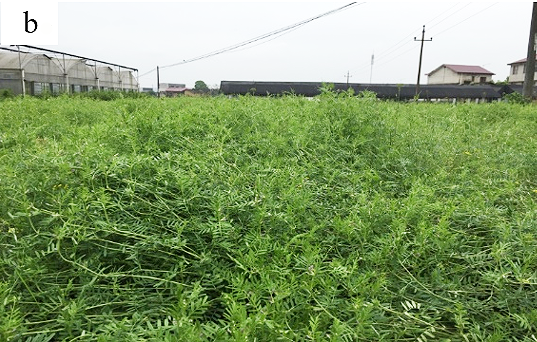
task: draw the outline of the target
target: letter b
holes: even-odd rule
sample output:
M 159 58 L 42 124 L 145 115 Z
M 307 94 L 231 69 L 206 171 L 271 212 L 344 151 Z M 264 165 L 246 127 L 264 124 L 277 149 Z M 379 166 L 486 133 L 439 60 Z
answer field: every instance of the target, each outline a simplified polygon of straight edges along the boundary
M 24 11 L 23 13 L 25 14 L 25 31 L 28 33 L 32 33 L 36 31 L 38 26 L 37 21 L 34 19 L 29 19 L 28 16 L 28 11 Z M 29 29 L 29 25 L 27 25 L 31 22 L 32 22 L 34 27 L 33 26 L 33 30 L 30 31 Z

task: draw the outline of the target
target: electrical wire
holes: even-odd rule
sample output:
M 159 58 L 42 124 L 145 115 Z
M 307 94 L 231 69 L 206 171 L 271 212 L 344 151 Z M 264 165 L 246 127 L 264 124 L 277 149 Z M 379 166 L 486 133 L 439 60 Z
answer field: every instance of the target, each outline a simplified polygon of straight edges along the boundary
M 203 55 L 176 63 L 164 66 L 160 68 L 167 68 L 188 63 L 211 57 L 251 44 L 281 33 L 304 25 L 321 18 L 332 14 L 353 6 L 357 4 L 356 2 L 351 3 L 336 9 L 319 15 L 314 17 L 289 26 L 284 28 L 273 31 L 251 39 L 241 43 L 219 50 L 214 51 Z
M 452 9 L 458 6 L 461 3 L 457 3 L 445 11 L 435 17 L 429 21 L 424 24 L 427 25 L 428 25 L 433 22 L 437 19 L 442 16 L 446 13 L 450 11 Z
M 377 53 L 375 56 L 375 62 L 379 63 L 378 62 L 383 60 L 392 54 L 414 41 L 412 41 L 408 38 L 415 34 L 413 32 L 402 39 L 390 48 L 380 53 L 378 57 Z M 477 15 L 487 10 L 498 3 L 494 3 L 483 10 L 472 15 L 450 27 L 444 30 L 439 33 L 434 34 L 435 37 L 459 25 Z M 416 49 L 416 46 L 406 50 L 392 58 L 382 63 L 376 65 L 377 67 L 385 65 Z M 466 4 L 466 5 L 458 9 L 443 19 L 429 27 L 429 30 L 437 26 L 465 8 L 471 4 Z M 458 6 L 460 4 L 456 4 L 432 19 L 426 23 L 429 24 L 434 22 L 434 21 Z M 358 72 L 370 68 L 370 63 L 363 63 L 357 70 Z
M 401 49 L 411 43 L 410 37 L 414 36 L 416 32 L 412 32 L 403 38 L 398 42 L 390 48 L 387 49 L 379 53 L 375 54 L 375 61 L 378 66 L 384 65 L 404 54 L 408 53 L 411 50 L 406 50 L 402 53 L 391 59 L 383 63 L 379 64 L 377 63 L 385 59 L 397 51 Z M 356 71 L 359 72 L 370 68 L 370 63 L 363 63 Z
M 375 60 L 377 63 L 381 61 L 409 44 L 414 42 L 410 39 L 416 32 L 412 32 L 393 45 L 393 46 L 381 52 L 375 56 Z M 461 3 L 458 3 L 444 11 L 427 22 L 426 25 L 428 25 L 452 10 L 457 7 Z M 408 49 L 394 57 L 383 63 L 376 65 L 379 66 L 384 65 L 413 50 L 414 48 Z M 434 27 L 453 16 L 456 13 L 468 6 L 470 4 L 466 4 L 466 5 L 454 12 L 449 15 L 431 27 Z M 360 71 L 371 68 L 369 64 L 364 63 L 357 71 Z
M 377 63 L 382 60 L 386 58 L 390 55 L 394 53 L 412 42 L 409 38 L 416 34 L 412 32 L 400 40 L 391 47 L 377 54 L 376 59 Z M 459 5 L 459 2 L 453 6 L 448 9 L 449 10 L 444 11 L 426 23 L 427 25 L 433 22 Z M 381 65 L 386 64 L 407 53 L 414 49 L 410 49 L 385 62 L 380 64 Z M 370 64 L 363 63 L 357 71 L 361 71 L 370 68 Z M 447 19 L 460 10 L 458 10 L 447 17 L 441 21 L 441 22 Z M 440 23 L 438 23 L 432 26 L 434 27 Z M 469 5 L 467 5 L 462 8 L 464 8 Z
M 468 17 L 452 26 L 440 32 L 435 34 L 435 36 L 437 36 L 447 31 L 452 29 L 452 28 L 456 27 L 461 24 L 474 17 L 484 12 L 490 8 L 496 5 L 498 3 L 493 3 L 493 4 L 478 12 Z
M 154 68 L 150 70 L 140 75 L 139 74 L 139 78 L 146 76 L 152 73 L 158 69 L 156 68 Z
M 204 54 L 196 57 L 160 67 L 160 69 L 168 68 L 193 62 L 208 58 L 238 49 L 245 46 L 258 42 L 264 43 L 275 39 L 283 35 L 288 31 L 294 30 L 311 22 L 316 20 L 352 7 L 353 7 L 366 3 L 364 2 L 361 3 L 354 2 L 338 8 L 288 26 L 262 35 L 253 38 L 237 44 L 229 46 L 225 48 Z M 155 68 L 139 76 L 142 77 L 156 70 Z M 271 37 L 273 38 L 266 41 L 265 40 Z
M 415 45 L 410 48 L 406 50 L 392 58 L 377 65 L 378 66 L 376 67 L 385 65 L 391 62 L 408 53 L 412 51 L 414 51 L 418 49 L 420 47 L 417 45 Z
M 259 42 L 259 43 L 245 47 L 232 51 L 234 52 L 238 52 L 250 49 L 256 47 L 274 40 L 281 37 L 282 36 L 293 32 L 296 30 L 297 30 L 303 26 L 300 26 L 287 31 L 281 33 L 277 35 L 276 35 L 270 39 L 264 40 Z
M 449 15 L 440 21 L 431 26 L 428 27 L 429 31 L 430 30 L 437 26 L 446 20 L 450 18 L 470 5 L 472 3 L 469 3 Z M 450 11 L 453 8 L 457 6 L 453 6 L 453 7 L 449 9 L 440 15 L 441 16 L 445 13 Z M 430 21 L 434 21 L 434 19 Z M 437 16 L 435 19 L 438 18 Z

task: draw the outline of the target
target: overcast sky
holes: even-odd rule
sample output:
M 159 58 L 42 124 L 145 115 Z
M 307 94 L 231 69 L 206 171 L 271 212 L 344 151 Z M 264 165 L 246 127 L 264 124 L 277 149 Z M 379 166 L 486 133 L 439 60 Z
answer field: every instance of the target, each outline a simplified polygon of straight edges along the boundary
M 202 80 L 210 86 L 218 86 L 222 80 L 247 81 L 291 81 L 346 82 L 347 72 L 352 83 L 414 83 L 417 77 L 420 43 L 414 41 L 414 37 L 421 38 L 422 25 L 426 25 L 425 39 L 433 38 L 424 44 L 421 83 L 427 83 L 426 74 L 442 64 L 479 65 L 494 73 L 493 80 L 505 80 L 510 71 L 507 64 L 526 57 L 532 6 L 531 2 L 409 2 L 365 2 L 316 20 L 262 44 L 257 43 L 206 59 L 161 69 L 160 82 L 183 83 L 192 88 L 196 80 Z M 93 2 L 59 2 L 59 45 L 48 48 L 137 68 L 139 72 L 141 87 L 156 87 L 156 73 L 151 69 L 177 63 L 228 47 L 322 14 L 353 2 L 325 2 L 173 2 L 153 3 L 127 2 L 115 3 Z M 374 53 L 374 64 L 371 73 L 371 58 Z

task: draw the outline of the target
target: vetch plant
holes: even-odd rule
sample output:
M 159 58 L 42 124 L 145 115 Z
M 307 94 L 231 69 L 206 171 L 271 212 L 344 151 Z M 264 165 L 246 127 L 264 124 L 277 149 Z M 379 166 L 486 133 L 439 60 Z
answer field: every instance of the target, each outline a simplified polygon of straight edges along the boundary
M 373 94 L 334 93 L 328 84 L 315 101 L 291 94 L 283 97 L 189 98 L 166 99 L 117 97 L 104 100 L 80 97 L 20 98 L 0 102 L 0 339 L 8 341 L 238 341 L 319 340 L 346 341 L 434 341 L 531 340 L 537 325 L 536 303 L 537 189 L 536 121 L 533 106 L 508 103 L 470 104 L 406 103 L 375 101 Z

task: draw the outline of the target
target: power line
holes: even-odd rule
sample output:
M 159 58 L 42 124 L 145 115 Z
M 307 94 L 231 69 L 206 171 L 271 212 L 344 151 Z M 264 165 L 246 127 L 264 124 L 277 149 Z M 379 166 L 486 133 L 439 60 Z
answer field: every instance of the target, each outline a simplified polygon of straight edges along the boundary
M 498 3 L 493 3 L 493 4 L 478 12 L 466 18 L 452 26 L 440 32 L 435 34 L 437 36 L 457 26 L 474 17 L 484 12 L 490 8 L 496 5 Z
M 429 27 L 429 30 L 437 26 L 446 20 L 450 18 L 470 5 L 472 3 L 469 3 L 449 15 L 440 21 L 433 25 Z M 458 5 L 458 4 L 445 11 L 440 15 L 436 17 L 432 20 L 430 22 L 434 21 L 436 19 L 441 16 L 445 13 L 449 12 L 452 9 Z
M 176 63 L 167 65 L 160 68 L 166 68 L 184 64 L 215 56 L 229 51 L 234 50 L 247 45 L 260 41 L 270 37 L 281 33 L 304 25 L 313 21 L 340 11 L 355 5 L 358 3 L 353 2 L 351 3 L 336 9 L 316 16 L 312 18 L 296 23 L 287 27 L 276 30 L 251 39 L 222 49 L 218 50 L 196 57 Z
M 283 32 L 278 35 L 273 36 L 271 39 L 264 40 L 259 42 L 259 43 L 245 47 L 242 48 L 234 51 L 232 52 L 239 52 L 256 47 L 274 40 L 279 38 L 284 35 L 291 33 L 296 30 L 297 30 L 302 27 L 297 27 L 290 30 Z
M 376 66 L 379 67 L 385 65 L 391 62 L 408 53 L 417 49 L 419 48 L 417 46 L 413 46 L 399 54 L 392 58 Z
M 497 4 L 495 3 L 476 13 L 475 13 L 461 21 L 434 35 L 436 36 L 449 30 L 476 16 L 477 15 L 482 13 Z M 376 66 L 378 67 L 385 65 L 399 58 L 399 57 L 417 49 L 417 47 L 413 47 L 406 50 L 394 57 Z M 467 7 L 469 5 L 465 5 L 460 9 L 450 14 L 450 15 L 439 22 L 433 25 L 433 27 L 438 26 L 442 22 L 449 18 L 451 18 L 454 14 Z M 408 42 L 387 54 L 386 54 L 377 59 L 380 60 L 393 53 L 401 48 L 411 42 Z M 437 18 L 441 17 L 443 14 L 448 12 L 456 6 L 455 6 L 445 11 L 440 15 L 429 21 L 429 23 L 434 21 Z M 362 69 L 366 68 L 365 64 Z
M 139 76 L 140 78 L 145 76 L 157 70 L 157 68 L 154 68 L 144 73 Z
M 442 16 L 446 13 L 450 11 L 452 9 L 458 6 L 461 3 L 457 3 L 451 7 L 445 11 L 444 11 L 440 14 L 435 17 L 434 18 L 427 22 L 426 23 L 425 25 L 428 25 L 433 22 L 437 19 Z
M 379 53 L 380 57 L 377 57 L 377 62 L 382 60 L 399 50 L 411 42 L 407 39 L 414 35 L 414 31 L 400 40 L 389 48 Z M 433 22 L 459 5 L 458 3 L 444 11 L 426 23 L 426 25 Z M 396 59 L 400 56 L 405 54 L 414 49 L 414 48 L 408 50 L 385 62 L 380 64 L 379 66 L 386 64 Z M 456 13 L 461 10 L 468 6 L 470 4 L 467 4 L 438 23 L 434 24 L 433 27 L 439 24 L 449 18 Z M 358 71 L 364 70 L 370 66 L 364 63 L 362 67 Z
M 475 13 L 461 21 L 434 35 L 436 36 L 449 30 L 455 27 L 472 18 L 477 15 L 482 13 L 497 4 L 495 3 L 476 13 Z M 417 49 L 417 47 L 413 47 L 406 50 L 394 57 L 376 66 L 378 67 L 385 65 L 399 58 L 399 57 Z M 451 18 L 454 14 L 467 7 L 469 5 L 465 5 L 460 9 L 450 14 L 450 15 L 439 22 L 433 25 L 433 27 L 438 26 L 442 22 L 449 18 Z M 440 15 L 429 21 L 429 23 L 434 21 L 437 18 L 441 17 L 443 14 L 448 12 L 456 6 L 455 6 L 445 11 Z M 389 55 L 398 50 L 402 47 L 406 45 L 405 43 L 404 45 L 385 55 L 380 57 L 379 60 L 384 58 Z M 363 69 L 365 69 L 365 65 L 364 67 Z
M 383 61 L 385 59 L 397 51 L 401 49 L 410 43 L 409 38 L 413 36 L 416 32 L 412 32 L 403 39 L 390 48 L 380 53 L 380 58 L 377 53 L 375 57 L 375 62 L 382 61 L 380 64 L 377 64 L 377 68 L 386 64 L 387 64 L 403 55 L 408 53 L 417 47 L 413 46 L 409 49 L 405 50 L 401 53 L 390 59 L 386 61 Z M 361 71 L 370 68 L 370 61 L 366 65 L 365 61 L 357 71 Z M 400 44 L 404 42 L 401 46 Z
M 406 36 L 397 43 L 391 48 L 388 49 L 383 52 L 381 52 L 381 57 L 377 58 L 380 60 L 400 49 L 406 45 L 409 44 L 408 39 L 409 38 L 415 33 L 413 32 Z M 401 43 L 405 43 L 401 45 L 400 46 Z
M 228 52 L 260 41 L 269 42 L 264 40 L 268 38 L 273 37 L 271 40 L 275 39 L 283 35 L 287 31 L 294 30 L 311 22 L 316 20 L 349 8 L 358 5 L 364 4 L 366 2 L 358 3 L 354 2 L 330 11 L 302 21 L 280 29 L 261 35 L 237 44 L 196 57 L 160 67 L 160 69 L 181 65 L 204 59 Z M 156 70 L 155 68 L 139 76 L 144 76 Z
M 385 61 L 383 60 L 385 59 L 399 50 L 406 46 L 412 42 L 408 39 L 414 35 L 414 31 L 400 40 L 389 48 L 376 54 L 375 58 L 377 62 L 382 62 L 376 65 L 378 67 L 388 64 L 411 51 L 413 51 L 418 47 L 414 47 L 405 50 L 401 53 L 397 54 L 396 56 Z M 436 27 L 443 22 L 453 17 L 457 13 L 469 6 L 471 4 L 467 4 L 453 12 L 438 22 L 435 23 L 433 22 L 451 11 L 461 4 L 458 3 L 444 11 L 427 22 L 427 24 L 434 23 L 429 29 L 429 31 L 434 27 Z M 490 6 L 454 25 L 439 33 L 443 33 L 469 19 L 483 12 L 494 5 L 494 4 Z M 358 67 L 357 71 L 365 70 L 369 68 L 371 64 L 365 62 Z

